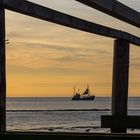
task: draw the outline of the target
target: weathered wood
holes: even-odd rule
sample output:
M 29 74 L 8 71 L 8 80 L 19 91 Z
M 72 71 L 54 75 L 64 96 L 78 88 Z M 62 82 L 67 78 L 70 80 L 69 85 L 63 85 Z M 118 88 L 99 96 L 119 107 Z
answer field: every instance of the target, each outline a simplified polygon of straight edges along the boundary
M 5 132 L 6 130 L 6 79 L 5 64 L 5 11 L 0 2 L 0 132 Z
M 93 8 L 103 12 L 116 18 L 135 26 L 140 28 L 140 13 L 137 11 L 121 3 L 116 0 L 76 0 L 78 1 Z
M 52 133 L 42 133 L 34 132 L 36 133 L 31 132 L 33 133 L 27 132 L 29 133 L 25 133 L 15 132 L 17 133 L 12 133 L 0 134 L 0 139 L 3 140 L 12 140 L 10 139 L 17 140 L 39 140 L 37 139 L 46 140 L 44 139 L 52 140 L 56 139 L 67 140 L 122 140 L 120 139 L 125 140 L 138 140 L 140 139 L 140 135 L 136 134 L 135 135 L 131 134 L 110 134 L 94 133 L 58 133 L 60 132 Z
M 116 129 L 127 128 L 131 128 L 140 129 L 140 116 L 111 116 L 107 115 L 105 116 L 101 116 L 101 124 L 102 128 L 116 128 L 114 129 L 118 128 Z
M 129 68 L 129 42 L 125 40 L 119 39 L 118 39 L 114 41 L 114 53 L 113 72 L 112 89 L 112 115 L 115 116 L 123 116 L 121 117 L 127 116 L 127 109 L 128 91 L 128 86 Z M 117 129 L 112 129 L 112 132 L 124 132 L 127 130 L 122 128 L 123 129 L 115 130 Z
M 90 22 L 85 20 L 68 15 L 51 9 L 41 6 L 37 4 L 32 3 L 25 0 L 4 0 L 4 2 L 3 4 L 6 9 L 10 10 L 23 14 L 34 17 L 40 19 L 44 20 L 58 24 L 69 27 L 84 31 L 108 37 L 114 38 L 118 38 L 127 40 L 132 44 L 140 46 L 140 38 L 128 33 L 118 30 L 114 29 L 104 26 Z

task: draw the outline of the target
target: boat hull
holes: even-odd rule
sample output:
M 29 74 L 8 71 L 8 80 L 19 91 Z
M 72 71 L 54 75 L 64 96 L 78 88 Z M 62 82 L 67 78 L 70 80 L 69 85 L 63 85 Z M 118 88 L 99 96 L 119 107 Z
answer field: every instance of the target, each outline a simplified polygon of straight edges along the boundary
M 95 96 L 92 96 L 88 97 L 83 97 L 77 98 L 73 97 L 72 100 L 78 100 L 76 101 L 81 100 L 94 100 Z

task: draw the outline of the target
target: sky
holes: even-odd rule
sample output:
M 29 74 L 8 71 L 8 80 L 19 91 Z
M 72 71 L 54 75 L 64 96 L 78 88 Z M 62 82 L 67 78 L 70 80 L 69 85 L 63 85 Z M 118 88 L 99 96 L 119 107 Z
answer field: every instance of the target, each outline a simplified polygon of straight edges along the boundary
M 6 44 L 6 54 L 7 86 L 7 97 L 40 97 L 69 96 L 73 96 L 73 87 L 75 86 L 77 91 L 79 88 L 81 93 L 84 91 L 88 83 L 90 88 L 91 94 L 95 94 L 95 96 L 111 96 L 112 77 L 113 49 L 113 45 L 114 39 L 113 39 L 92 34 L 61 26 L 34 18 L 6 10 L 6 38 L 9 39 L 10 44 Z M 56 10 L 90 21 L 110 27 L 129 32 L 140 37 L 140 29 L 137 28 L 109 16 L 91 8 L 72 0 L 29 0 L 31 1 Z M 129 88 L 129 96 L 140 96 L 140 77 L 139 73 L 140 63 L 140 50 L 138 47 L 131 45 L 130 61 Z M 140 12 L 140 4 L 139 0 L 118 0 L 121 2 Z

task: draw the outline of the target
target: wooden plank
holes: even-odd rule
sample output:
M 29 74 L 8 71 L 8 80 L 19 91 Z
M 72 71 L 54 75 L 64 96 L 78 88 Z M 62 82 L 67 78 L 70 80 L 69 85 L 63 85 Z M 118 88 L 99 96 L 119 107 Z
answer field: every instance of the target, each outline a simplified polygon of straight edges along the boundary
M 42 139 L 40 140 L 46 139 L 51 140 L 55 139 L 68 140 L 121 140 L 119 139 L 128 140 L 138 140 L 140 139 L 140 135 L 136 134 L 135 135 L 131 134 L 110 134 L 94 133 L 66 133 L 68 132 L 64 133 L 43 133 L 39 132 L 41 133 L 35 132 L 36 133 L 30 132 L 23 133 L 17 132 L 13 133 L 10 133 L 0 134 L 0 139 L 5 140 L 5 139 L 8 140 L 14 139 L 15 140 L 35 140 Z
M 127 116 L 127 109 L 128 91 L 128 87 L 129 69 L 129 42 L 125 40 L 119 39 L 118 39 L 114 41 L 114 54 L 113 70 L 112 87 L 112 106 L 111 111 L 113 116 Z M 126 132 L 126 131 L 125 127 L 123 130 L 123 128 L 118 130 L 117 129 L 113 129 L 110 131 L 115 132 Z
M 6 130 L 6 79 L 5 64 L 6 60 L 5 62 L 5 11 L 1 4 L 0 5 L 0 132 L 5 132 Z
M 122 21 L 126 22 L 139 28 L 140 28 L 140 13 L 137 11 L 121 3 L 116 0 L 77 0 L 77 1 L 98 10 L 112 16 Z
M 101 116 L 101 127 L 104 128 L 113 128 L 117 129 L 126 128 L 131 128 L 140 129 L 140 116 L 111 116 L 107 115 L 105 116 Z
M 68 15 L 51 9 L 41 6 L 37 4 L 32 3 L 25 0 L 4 0 L 3 4 L 6 9 L 11 10 L 17 12 L 43 20 L 44 20 L 58 24 L 76 29 L 100 35 L 113 38 L 117 38 L 124 39 L 128 40 L 132 44 L 140 46 L 140 38 L 137 37 L 131 34 L 118 30 L 114 29 L 104 26 L 90 22 L 85 20 Z

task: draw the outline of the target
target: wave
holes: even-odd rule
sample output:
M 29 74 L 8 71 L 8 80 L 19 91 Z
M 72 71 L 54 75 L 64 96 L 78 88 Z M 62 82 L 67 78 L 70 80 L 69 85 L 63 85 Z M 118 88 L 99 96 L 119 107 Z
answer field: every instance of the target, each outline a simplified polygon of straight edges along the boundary
M 45 112 L 58 111 L 111 111 L 111 109 L 57 109 L 53 110 L 49 109 L 47 110 L 6 110 L 6 112 Z
M 72 127 L 70 126 L 65 127 L 67 126 L 61 126 L 63 127 L 59 126 L 46 127 L 42 126 L 44 127 L 37 127 L 25 129 L 19 128 L 21 129 L 15 128 L 16 129 L 13 128 L 8 130 L 13 131 L 24 131 L 22 130 L 31 131 L 42 131 L 40 132 L 47 131 L 74 131 L 72 132 L 80 130 L 81 131 L 90 132 L 88 131 L 99 129 L 100 131 L 101 127 L 99 126 L 73 126 Z
M 47 112 L 60 111 L 111 111 L 111 109 L 107 108 L 101 108 L 99 109 L 55 109 L 41 110 L 33 110 L 35 109 L 31 110 L 26 109 L 28 110 L 13 110 L 7 109 L 6 112 Z M 130 109 L 127 111 L 133 111 L 131 112 L 136 111 L 140 111 L 140 108 L 136 108 L 138 109 Z

